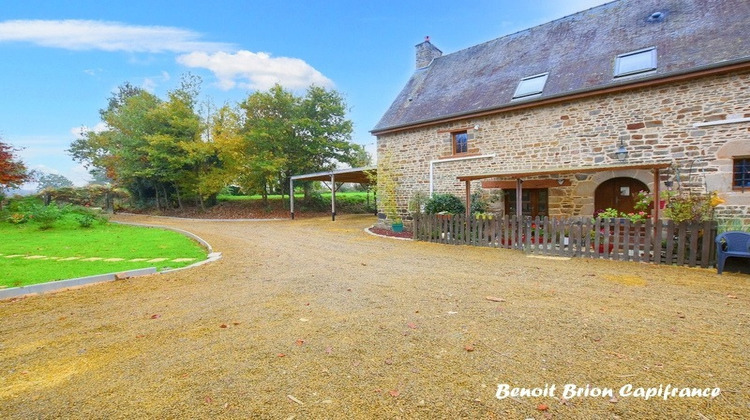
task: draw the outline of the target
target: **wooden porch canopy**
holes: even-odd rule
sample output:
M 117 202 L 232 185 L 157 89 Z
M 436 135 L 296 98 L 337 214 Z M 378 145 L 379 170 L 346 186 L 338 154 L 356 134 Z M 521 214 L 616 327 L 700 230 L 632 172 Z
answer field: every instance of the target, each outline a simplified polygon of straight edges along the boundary
M 671 163 L 651 163 L 649 164 L 640 164 L 604 165 L 584 167 L 562 167 L 556 168 L 521 171 L 512 171 L 489 174 L 459 176 L 457 180 L 465 182 L 466 198 L 466 213 L 467 219 L 471 216 L 470 212 L 471 188 L 471 181 L 493 178 L 499 178 L 512 179 L 516 181 L 516 215 L 522 215 L 522 188 L 523 178 L 542 176 L 564 175 L 571 174 L 640 169 L 653 171 L 654 177 L 654 189 L 653 193 L 655 198 L 654 202 L 653 217 L 654 222 L 659 221 L 659 208 L 658 201 L 660 182 L 660 170 L 671 167 Z
M 371 183 L 370 174 L 377 174 L 377 168 L 373 166 L 367 166 L 369 167 L 351 168 L 321 172 L 292 176 L 290 179 L 290 213 L 291 219 L 294 219 L 294 181 L 323 181 L 331 190 L 331 207 L 332 221 L 335 221 L 336 210 L 335 203 L 336 190 L 344 183 L 356 183 L 367 184 Z M 335 183 L 339 183 L 338 187 Z M 327 182 L 331 183 L 329 186 Z

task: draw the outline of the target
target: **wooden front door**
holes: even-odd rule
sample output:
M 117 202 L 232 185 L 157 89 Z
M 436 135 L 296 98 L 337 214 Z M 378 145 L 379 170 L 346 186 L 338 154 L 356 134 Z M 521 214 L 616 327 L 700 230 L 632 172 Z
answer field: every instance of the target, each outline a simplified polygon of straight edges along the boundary
M 548 216 L 548 189 L 545 188 L 541 189 L 522 189 L 522 212 L 523 216 L 529 216 L 533 218 L 538 216 L 541 217 Z M 508 189 L 504 191 L 505 214 L 512 216 L 516 214 L 516 190 Z
M 630 213 L 635 211 L 634 206 L 637 200 L 637 195 L 639 191 L 644 191 L 649 192 L 648 187 L 642 182 L 636 179 L 627 177 L 618 177 L 606 181 L 599 185 L 595 192 L 595 211 L 610 208 L 616 209 L 621 212 Z

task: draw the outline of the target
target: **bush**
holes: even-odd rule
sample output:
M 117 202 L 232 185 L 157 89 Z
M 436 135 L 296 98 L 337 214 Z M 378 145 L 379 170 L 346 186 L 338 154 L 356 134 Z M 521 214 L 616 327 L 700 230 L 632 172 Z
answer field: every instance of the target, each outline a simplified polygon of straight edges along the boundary
M 481 192 L 476 192 L 471 194 L 471 201 L 470 212 L 471 214 L 482 213 L 487 213 L 489 209 L 489 203 Z
M 39 224 L 40 229 L 44 230 L 52 228 L 56 221 L 60 219 L 63 213 L 59 207 L 55 204 L 51 204 L 47 206 L 39 205 L 35 206 L 32 211 L 31 217 L 33 221 Z
M 309 196 L 304 202 L 303 208 L 310 211 L 323 211 L 327 208 L 330 208 L 330 201 L 324 199 L 320 193 L 316 191 L 312 191 Z
M 425 213 L 430 214 L 442 213 L 459 214 L 465 212 L 465 206 L 458 197 L 451 194 L 436 194 L 425 204 Z

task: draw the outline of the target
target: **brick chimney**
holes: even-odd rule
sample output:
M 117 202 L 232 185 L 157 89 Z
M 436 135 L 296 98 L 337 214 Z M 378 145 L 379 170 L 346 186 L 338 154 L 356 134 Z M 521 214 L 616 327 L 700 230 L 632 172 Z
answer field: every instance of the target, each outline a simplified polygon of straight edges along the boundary
M 429 36 L 425 36 L 425 41 L 421 43 L 416 45 L 416 68 L 419 69 L 429 66 L 433 59 L 440 57 L 442 55 L 442 51 L 441 51 L 430 43 L 430 39 Z

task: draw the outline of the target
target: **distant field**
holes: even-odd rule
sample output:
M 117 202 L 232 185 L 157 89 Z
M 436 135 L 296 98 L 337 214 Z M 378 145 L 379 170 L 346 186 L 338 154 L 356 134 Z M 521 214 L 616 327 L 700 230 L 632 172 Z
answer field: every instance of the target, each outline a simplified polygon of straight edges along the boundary
M 206 258 L 206 251 L 199 244 L 179 233 L 167 230 L 98 223 L 89 228 L 81 228 L 72 223 L 66 223 L 63 219 L 53 229 L 40 230 L 36 224 L 30 223 L 16 225 L 0 222 L 0 287 L 17 287 L 50 281 L 150 267 L 155 267 L 159 270 L 181 267 Z M 157 262 L 139 261 L 135 262 L 127 261 L 134 259 L 150 259 L 164 258 L 168 260 Z M 81 261 L 88 258 L 100 258 L 103 260 Z M 105 259 L 124 259 L 121 261 L 102 261 Z M 191 259 L 174 263 L 173 259 Z M 72 257 L 80 257 L 74 260 L 60 261 Z

